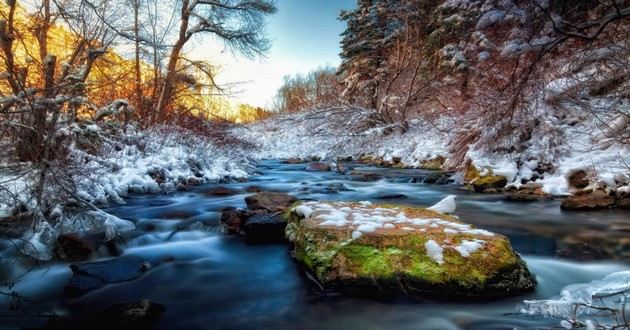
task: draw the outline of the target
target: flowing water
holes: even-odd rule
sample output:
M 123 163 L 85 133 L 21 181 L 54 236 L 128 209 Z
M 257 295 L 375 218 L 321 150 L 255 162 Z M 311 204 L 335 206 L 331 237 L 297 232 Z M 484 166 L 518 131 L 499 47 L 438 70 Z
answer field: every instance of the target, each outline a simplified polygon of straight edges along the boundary
M 630 215 L 628 211 L 562 212 L 558 201 L 522 203 L 505 201 L 503 195 L 476 194 L 459 190 L 456 185 L 433 185 L 412 183 L 431 172 L 419 170 L 397 170 L 350 165 L 355 171 L 377 173 L 385 178 L 374 182 L 358 182 L 348 174 L 332 172 L 306 172 L 304 164 L 289 165 L 274 161 L 264 161 L 257 167 L 257 174 L 249 182 L 220 184 L 243 192 L 229 197 L 210 197 L 204 192 L 218 185 L 201 186 L 168 195 L 142 195 L 129 198 L 127 204 L 111 208 L 106 211 L 136 223 L 138 229 L 126 234 L 119 244 L 122 254 L 114 258 L 112 267 L 130 257 L 138 257 L 154 266 L 138 279 L 106 286 L 77 298 L 64 298 L 63 289 L 72 275 L 67 264 L 60 263 L 38 267 L 23 277 L 13 288 L 42 306 L 48 306 L 56 312 L 86 315 L 120 302 L 134 301 L 145 298 L 167 306 L 157 326 L 161 329 L 244 329 L 253 328 L 276 329 L 514 329 L 547 328 L 558 324 L 558 320 L 519 315 L 519 304 L 525 299 L 541 299 L 556 295 L 564 285 L 598 279 L 610 273 L 630 268 L 627 240 Z M 230 206 L 244 207 L 245 188 L 254 185 L 267 190 L 286 192 L 303 199 L 341 200 L 352 201 L 367 200 L 428 207 L 450 193 L 458 196 L 457 213 L 463 221 L 507 235 L 538 279 L 536 292 L 515 297 L 477 302 L 422 301 L 407 299 L 369 300 L 322 293 L 291 258 L 288 246 L 283 244 L 249 245 L 240 237 L 224 235 L 219 228 L 220 209 Z M 28 315 L 14 315 L 0 320 L 7 326 L 36 325 L 44 321 Z M 112 259 L 103 252 L 102 259 Z

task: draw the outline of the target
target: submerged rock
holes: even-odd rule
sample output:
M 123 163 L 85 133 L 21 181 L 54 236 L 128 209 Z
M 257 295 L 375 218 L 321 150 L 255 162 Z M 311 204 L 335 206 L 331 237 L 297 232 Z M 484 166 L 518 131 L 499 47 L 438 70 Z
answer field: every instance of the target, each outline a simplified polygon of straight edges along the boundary
M 239 193 L 239 191 L 234 189 L 222 186 L 217 186 L 219 187 L 214 187 L 209 189 L 205 191 L 205 194 L 211 196 L 216 196 L 220 197 L 229 196 L 235 195 Z
M 286 220 L 283 216 L 283 211 L 299 200 L 295 197 L 287 194 L 274 192 L 263 192 L 244 198 L 248 207 L 245 211 L 231 207 L 222 210 L 221 221 L 227 233 L 244 235 L 247 241 L 251 243 L 269 243 L 285 241 L 284 231 L 287 224 Z
M 33 216 L 29 213 L 24 213 L 18 215 L 0 218 L 0 238 L 19 238 L 23 236 L 26 232 L 32 228 L 33 222 Z
M 146 299 L 140 301 L 116 304 L 85 318 L 80 318 L 77 320 L 54 318 L 47 324 L 46 328 L 55 329 L 111 329 L 115 328 L 126 329 L 150 329 L 154 327 L 160 316 L 166 309 L 164 305 L 152 302 Z
M 123 257 L 93 262 L 89 262 L 74 264 L 70 265 L 73 275 L 68 284 L 64 289 L 65 295 L 74 297 L 80 296 L 90 291 L 98 289 L 107 285 L 134 280 L 144 274 L 151 266 L 141 258 L 130 256 L 123 256 Z
M 220 222 L 224 227 L 226 232 L 230 234 L 236 234 L 240 233 L 242 224 L 245 222 L 246 218 L 245 211 L 238 209 L 234 207 L 229 207 L 221 210 L 222 212 Z
M 57 237 L 55 247 L 55 251 L 59 258 L 63 260 L 74 261 L 81 261 L 89 259 L 92 254 L 105 242 L 105 237 L 104 233 L 71 233 L 67 234 L 62 234 Z
M 563 200 L 561 204 L 561 208 L 567 210 L 589 210 L 602 209 L 611 207 L 615 205 L 615 198 L 611 196 L 603 190 L 597 190 L 592 192 L 575 195 L 570 196 Z
M 285 240 L 284 232 L 287 224 L 286 220 L 280 212 L 278 212 L 271 214 L 255 214 L 248 217 L 242 228 L 248 243 L 265 243 L 280 242 Z
M 310 163 L 306 170 L 309 171 L 331 171 L 331 165 L 327 163 L 319 162 L 312 162 L 314 163 Z
M 294 255 L 315 277 L 325 288 L 362 295 L 374 296 L 386 293 L 401 293 L 416 296 L 449 297 L 460 298 L 482 296 L 488 297 L 510 295 L 533 290 L 536 281 L 522 260 L 512 249 L 509 241 L 506 237 L 459 222 L 453 217 L 424 209 L 400 207 L 383 207 L 373 206 L 368 202 L 353 203 L 341 202 L 308 202 L 292 208 L 285 215 L 289 222 L 285 233 L 295 247 Z

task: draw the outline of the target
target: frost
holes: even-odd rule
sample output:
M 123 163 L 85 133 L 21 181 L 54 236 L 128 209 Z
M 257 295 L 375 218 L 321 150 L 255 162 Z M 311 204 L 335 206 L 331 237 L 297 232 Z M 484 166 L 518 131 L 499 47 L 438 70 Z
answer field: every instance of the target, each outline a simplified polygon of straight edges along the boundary
M 486 28 L 497 23 L 503 19 L 506 15 L 506 12 L 502 10 L 493 10 L 484 14 L 479 20 L 476 25 L 476 30 L 481 30 Z

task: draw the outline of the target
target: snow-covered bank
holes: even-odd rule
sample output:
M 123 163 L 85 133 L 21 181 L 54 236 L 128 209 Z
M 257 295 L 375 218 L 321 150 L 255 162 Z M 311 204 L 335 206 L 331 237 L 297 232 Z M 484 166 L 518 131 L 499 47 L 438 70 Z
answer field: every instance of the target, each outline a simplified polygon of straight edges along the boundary
M 59 133 L 60 137 L 68 143 L 65 156 L 51 162 L 45 181 L 43 195 L 38 203 L 35 193 L 41 172 L 30 163 L 14 164 L 5 163 L 0 169 L 0 222 L 17 213 L 28 213 L 35 222 L 33 226 L 19 224 L 21 229 L 7 236 L 17 235 L 23 240 L 22 253 L 40 259 L 51 259 L 51 249 L 57 236 L 64 233 L 87 231 L 104 232 L 106 239 L 113 239 L 119 231 L 134 229 L 134 223 L 110 215 L 95 208 L 115 203 L 125 203 L 124 198 L 132 193 L 167 193 L 190 186 L 227 179 L 245 178 L 255 162 L 247 156 L 246 144 L 239 143 L 228 143 L 220 138 L 169 126 L 163 126 L 140 130 L 131 125 L 121 126 L 108 123 L 71 124 Z
M 338 157 L 369 155 L 388 161 L 399 157 L 404 165 L 415 167 L 422 166 L 422 162 L 441 157 L 446 158 L 449 169 L 465 170 L 464 164 L 448 161 L 455 157 L 451 151 L 457 125 L 457 118 L 443 118 L 434 122 L 417 119 L 410 120 L 408 129 L 404 132 L 396 126 L 380 126 L 372 127 L 368 125 L 371 111 L 357 108 L 333 108 L 279 116 L 241 128 L 237 128 L 235 133 L 258 147 L 252 156 L 259 158 L 296 158 L 307 159 L 314 156 L 333 161 Z M 549 128 L 553 130 L 553 136 L 539 132 L 531 137 L 524 152 L 518 153 L 507 150 L 498 152 L 481 145 L 470 145 L 465 157 L 483 175 L 492 174 L 506 177 L 508 186 L 520 187 L 523 183 L 530 182 L 540 185 L 545 192 L 555 195 L 566 195 L 570 193 L 568 176 L 578 170 L 584 170 L 590 174 L 593 186 L 604 186 L 613 190 L 619 188 L 623 191 L 630 181 L 630 147 L 605 136 L 607 126 L 599 125 L 595 118 L 590 117 L 571 124 L 550 123 Z
M 264 121 L 255 123 L 243 128 L 237 128 L 235 134 L 258 146 L 253 156 L 263 159 L 308 158 L 315 156 L 323 159 L 334 160 L 338 157 L 369 155 L 387 160 L 394 158 L 401 158 L 402 162 L 410 166 L 420 166 L 422 161 L 447 155 L 448 133 L 425 121 L 411 120 L 406 133 L 400 134 L 400 128 L 392 125 L 388 126 L 368 127 L 370 116 L 373 112 L 365 109 L 340 107 L 336 108 L 308 111 L 287 115 L 280 115 Z

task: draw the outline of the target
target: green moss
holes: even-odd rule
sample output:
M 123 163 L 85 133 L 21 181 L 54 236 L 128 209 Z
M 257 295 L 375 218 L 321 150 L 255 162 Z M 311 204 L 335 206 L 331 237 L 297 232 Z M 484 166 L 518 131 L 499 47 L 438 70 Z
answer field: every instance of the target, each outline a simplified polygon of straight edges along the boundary
M 395 267 L 396 261 L 402 253 L 402 251 L 398 249 L 392 248 L 381 251 L 371 246 L 351 244 L 343 247 L 338 252 L 345 257 L 350 267 L 357 272 L 357 275 L 368 277 L 383 278 L 388 278 L 394 275 L 397 268 Z
M 481 176 L 481 174 L 471 163 L 468 167 L 464 177 L 466 182 L 471 183 L 475 191 L 482 191 L 486 189 L 493 188 L 503 188 L 507 184 L 507 180 L 504 176 L 494 175 L 492 170 L 488 170 L 488 172 L 485 176 Z

